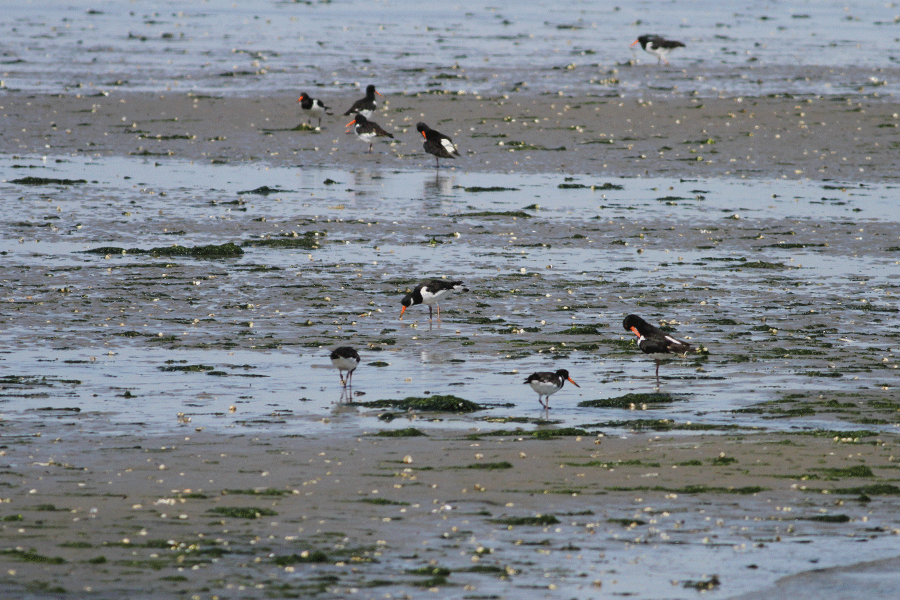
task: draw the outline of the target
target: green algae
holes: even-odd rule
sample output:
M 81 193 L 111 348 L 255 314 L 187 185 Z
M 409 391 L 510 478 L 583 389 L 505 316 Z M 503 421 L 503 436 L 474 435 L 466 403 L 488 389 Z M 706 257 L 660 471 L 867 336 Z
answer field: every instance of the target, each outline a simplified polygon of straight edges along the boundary
M 408 428 L 393 430 L 385 430 L 374 434 L 379 437 L 390 437 L 394 438 L 405 437 L 413 437 L 426 436 L 426 434 L 417 428 L 410 427 Z
M 428 412 L 469 413 L 483 410 L 484 406 L 478 404 L 453 395 L 436 395 L 428 397 L 410 397 L 400 400 L 382 400 L 360 403 L 351 403 L 355 405 L 373 408 L 394 408 L 398 410 Z
M 66 560 L 60 557 L 51 557 L 42 555 L 32 550 L 10 549 L 0 550 L 0 556 L 6 556 L 24 562 L 51 564 L 57 565 L 66 563 Z
M 128 249 L 117 247 L 101 247 L 82 251 L 83 253 L 109 255 L 137 255 L 170 256 L 201 258 L 234 258 L 243 256 L 243 250 L 232 242 L 219 245 L 211 245 L 188 247 L 178 245 L 145 249 L 136 248 Z
M 377 505 L 405 506 L 411 505 L 409 502 L 392 500 L 384 498 L 363 498 L 359 500 L 359 502 Z
M 850 516 L 843 514 L 836 515 L 816 515 L 808 517 L 800 517 L 801 520 L 831 523 L 846 523 L 852 521 Z
M 459 217 L 503 217 L 526 218 L 530 218 L 534 216 L 524 211 L 474 211 L 476 212 L 460 213 L 452 216 Z
M 856 465 L 851 467 L 837 468 L 818 468 L 813 470 L 821 473 L 825 476 L 835 478 L 858 477 L 873 477 L 875 476 L 870 467 L 863 465 Z
M 668 393 L 657 392 L 655 393 L 630 393 L 614 398 L 582 401 L 577 404 L 578 407 L 607 408 L 619 408 L 628 409 L 645 404 L 656 404 L 671 403 L 679 400 Z
M 282 567 L 297 564 L 322 563 L 330 562 L 326 553 L 320 550 L 313 551 L 303 552 L 299 554 L 295 553 L 288 555 L 273 557 L 273 562 L 278 566 Z
M 272 238 L 252 239 L 243 242 L 241 246 L 248 247 L 293 248 L 311 249 L 318 249 L 320 240 L 322 233 L 310 231 L 302 234 L 285 234 L 281 237 Z
M 464 468 L 468 469 L 483 470 L 500 470 L 509 469 L 513 468 L 513 465 L 507 461 L 498 461 L 500 462 L 480 463 L 475 463 L 468 465 Z
M 81 179 L 76 180 L 70 179 L 60 179 L 36 177 L 27 176 L 29 177 L 20 178 L 8 181 L 8 183 L 23 185 L 32 185 L 36 186 L 45 185 L 65 185 L 67 186 L 81 184 L 86 184 L 87 180 Z
M 493 523 L 509 526 L 547 526 L 557 524 L 561 522 L 553 515 L 539 515 L 535 516 L 515 517 L 508 517 L 489 520 Z
M 257 519 L 264 516 L 276 516 L 278 513 L 272 509 L 248 507 L 215 507 L 208 510 L 208 512 L 230 518 L 243 519 Z

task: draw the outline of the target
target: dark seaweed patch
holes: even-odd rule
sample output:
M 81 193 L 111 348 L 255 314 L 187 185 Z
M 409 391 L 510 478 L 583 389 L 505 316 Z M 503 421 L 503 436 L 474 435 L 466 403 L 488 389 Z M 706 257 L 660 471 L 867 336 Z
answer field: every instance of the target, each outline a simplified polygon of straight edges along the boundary
M 669 393 L 630 393 L 614 398 L 585 401 L 579 402 L 577 406 L 582 407 L 607 408 L 623 408 L 628 409 L 635 405 L 648 404 L 671 403 L 678 400 Z
M 428 397 L 410 397 L 400 400 L 383 400 L 361 403 L 352 403 L 361 406 L 375 408 L 394 408 L 399 410 L 429 412 L 469 413 L 484 410 L 483 406 L 453 395 L 435 395 Z
M 88 182 L 83 179 L 74 180 L 72 179 L 59 179 L 35 177 L 28 176 L 28 177 L 11 180 L 8 183 L 24 185 L 69 185 L 84 184 Z
M 278 513 L 272 509 L 248 507 L 213 507 L 208 512 L 230 518 L 245 519 L 257 519 L 263 516 L 276 516 Z
M 510 517 L 494 519 L 491 522 L 503 525 L 512 526 L 547 526 L 557 524 L 560 522 L 554 515 L 538 515 L 537 516 L 517 517 Z
M 117 247 L 102 247 L 81 251 L 85 253 L 108 255 L 124 255 L 128 254 L 137 255 L 170 256 L 183 256 L 197 258 L 228 258 L 241 257 L 244 253 L 242 249 L 233 243 L 226 243 L 219 245 L 211 245 L 188 247 L 178 245 L 145 249 L 136 248 L 128 249 Z
M 377 437 L 414 437 L 423 436 L 427 435 L 418 429 L 410 427 L 402 429 L 381 431 L 375 434 Z

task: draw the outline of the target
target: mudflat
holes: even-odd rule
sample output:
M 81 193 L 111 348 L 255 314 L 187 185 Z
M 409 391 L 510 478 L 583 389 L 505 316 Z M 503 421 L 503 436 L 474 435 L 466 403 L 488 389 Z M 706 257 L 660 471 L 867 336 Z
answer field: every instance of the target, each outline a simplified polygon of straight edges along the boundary
M 775 96 L 728 98 L 648 96 L 642 99 L 603 96 L 511 95 L 496 97 L 443 93 L 387 97 L 372 119 L 396 135 L 394 141 L 377 143 L 374 155 L 366 155 L 367 146 L 343 129 L 351 117 L 340 116 L 356 97 L 324 98 L 335 114 L 324 118 L 321 130 L 308 126 L 294 97 L 212 97 L 187 94 L 111 93 L 105 95 L 8 93 L 0 101 L 0 113 L 10 126 L 0 140 L 3 153 L 163 157 L 212 162 L 254 161 L 279 166 L 338 166 L 347 168 L 375 163 L 404 169 L 434 165 L 433 158 L 422 150 L 422 138 L 414 128 L 420 120 L 455 139 L 463 158 L 443 163 L 465 170 L 489 172 L 551 172 L 623 176 L 730 177 L 888 181 L 897 179 L 896 129 L 900 120 L 900 105 L 890 96 Z
M 693 588 L 733 594 L 759 588 L 744 575 L 783 559 L 799 543 L 836 533 L 860 542 L 860 561 L 870 547 L 897 534 L 891 493 L 896 494 L 895 438 L 866 436 L 768 434 L 699 436 L 637 435 L 626 438 L 579 435 L 570 431 L 451 432 L 410 428 L 388 438 L 375 432 L 315 439 L 268 432 L 261 436 L 185 428 L 179 433 L 161 437 L 84 435 L 77 418 L 27 428 L 3 422 L 2 561 L 1 590 L 10 597 L 111 598 L 124 593 L 140 597 L 235 598 L 308 597 L 413 597 L 438 591 L 451 597 L 508 597 L 517 590 L 571 597 Z M 706 572 L 702 564 L 707 553 L 732 552 L 738 574 Z M 657 561 L 667 561 L 667 581 L 646 570 Z
M 715 286 L 736 276 L 699 265 L 710 281 L 666 291 L 672 302 L 698 303 L 697 289 L 722 290 L 723 303 L 704 313 L 694 334 L 736 365 L 749 365 L 743 379 L 806 364 L 819 383 L 800 385 L 804 406 L 788 393 L 766 409 L 772 419 L 810 411 L 835 415 L 836 430 L 755 433 L 718 427 L 714 435 L 661 433 L 633 432 L 623 437 L 599 436 L 530 419 L 520 431 L 513 421 L 449 431 L 435 425 L 381 432 L 376 428 L 306 437 L 261 424 L 257 435 L 227 425 L 195 427 L 182 421 L 167 434 L 104 432 L 102 413 L 51 411 L 44 418 L 7 414 L 0 424 L 0 563 L 0 594 L 25 598 L 150 598 L 394 597 L 509 597 L 529 594 L 590 598 L 608 594 L 677 598 L 707 590 L 723 597 L 757 591 L 780 575 L 895 556 L 896 433 L 866 431 L 866 423 L 887 430 L 896 420 L 893 306 L 861 307 L 852 301 L 861 281 L 834 283 L 815 271 L 787 281 L 748 277 L 741 293 Z M 484 173 L 547 173 L 619 176 L 830 180 L 889 183 L 896 179 L 897 102 L 877 97 L 646 98 L 534 96 L 484 97 L 444 94 L 390 97 L 374 120 L 395 133 L 396 141 L 376 144 L 375 154 L 343 129 L 349 117 L 326 117 L 322 129 L 306 128 L 295 98 L 215 97 L 168 94 L 52 95 L 8 93 L 0 102 L 8 126 L 0 144 L 4 155 L 86 156 L 310 167 L 433 169 L 414 127 L 419 120 L 455 138 L 463 156 L 440 167 Z M 151 346 L 140 334 L 123 339 L 101 333 L 115 310 L 126 335 L 149 321 L 153 332 L 196 328 L 218 338 L 184 342 L 195 348 L 258 348 L 261 341 L 235 337 L 233 324 L 248 322 L 259 286 L 272 284 L 279 298 L 253 316 L 260 340 L 275 346 L 331 343 L 320 331 L 284 327 L 284 316 L 299 303 L 317 307 L 306 318 L 330 324 L 335 310 L 316 285 L 301 293 L 261 256 L 260 278 L 221 299 L 205 265 L 157 263 L 141 266 L 150 282 L 183 268 L 211 304 L 179 291 L 163 302 L 178 318 L 139 316 L 144 287 L 119 290 L 132 265 L 72 269 L 75 293 L 47 287 L 45 272 L 25 261 L 7 274 L 7 329 L 25 346 L 87 347 L 103 337 L 112 346 Z M 868 223 L 866 239 L 854 227 L 811 219 L 798 226 L 795 246 L 840 257 L 873 256 L 882 265 L 894 260 L 896 230 L 891 223 Z M 753 222 L 750 234 L 716 215 L 717 234 L 699 230 L 684 236 L 661 217 L 645 223 L 669 248 L 736 247 L 747 254 L 765 229 L 787 235 L 784 223 Z M 499 308 L 460 309 L 447 319 L 482 325 L 503 309 L 529 308 L 563 322 L 548 291 L 582 286 L 581 269 L 533 284 L 531 295 L 496 301 Z M 549 221 L 541 225 L 544 240 L 586 255 L 591 236 L 624 248 L 618 222 L 600 234 Z M 245 219 L 202 221 L 219 238 L 268 235 L 274 223 L 248 214 Z M 656 281 L 639 282 L 633 295 L 622 299 L 618 277 L 610 268 L 605 312 L 629 311 L 633 297 L 657 298 Z M 832 371 L 845 371 L 855 387 L 853 398 L 827 394 Z M 354 309 L 371 303 L 372 288 L 328 293 Z M 115 218 L 80 245 L 99 244 L 109 230 L 145 234 L 123 223 L 115 206 Z M 387 337 L 380 320 L 358 335 L 374 345 Z M 385 241 L 414 235 L 386 222 L 377 230 Z M 397 333 L 394 351 L 421 352 L 420 343 Z M 330 226 L 335 239 L 357 239 L 350 221 Z M 751 336 L 769 335 L 785 348 L 748 347 Z M 355 281 L 357 272 L 326 271 L 321 278 Z M 665 265 L 676 280 L 692 267 L 680 261 Z M 406 280 L 378 283 L 386 299 Z M 499 279 L 492 273 L 472 278 L 485 290 Z M 355 97 L 327 99 L 339 114 Z M 618 340 L 611 333 L 599 347 L 610 356 Z M 120 308 L 91 300 L 122 295 Z M 506 353 L 500 339 L 477 347 Z M 759 302 L 746 290 L 775 289 Z M 736 321 L 729 302 L 749 307 Z M 870 292 L 892 302 L 889 285 Z M 539 334 L 522 328 L 517 335 L 529 342 Z M 803 289 L 806 279 L 833 285 Z M 182 343 L 159 333 L 167 349 Z M 727 360 L 713 357 L 723 379 Z M 794 327 L 777 338 L 777 323 Z M 828 336 L 854 338 L 839 346 Z M 512 291 L 520 279 L 501 280 Z M 804 348 L 810 337 L 822 348 Z M 713 558 L 722 571 L 706 569 Z

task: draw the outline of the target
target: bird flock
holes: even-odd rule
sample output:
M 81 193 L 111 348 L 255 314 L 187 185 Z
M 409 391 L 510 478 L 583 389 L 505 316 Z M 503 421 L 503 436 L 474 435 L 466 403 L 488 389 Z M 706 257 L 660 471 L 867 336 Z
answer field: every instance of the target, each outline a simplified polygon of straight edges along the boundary
M 374 84 L 368 84 L 365 97 L 354 102 L 344 115 L 354 117 L 346 126 L 363 142 L 369 144 L 368 153 L 372 153 L 374 142 L 381 137 L 394 139 L 394 135 L 371 119 L 379 107 L 376 96 L 382 96 Z M 694 348 L 688 343 L 675 338 L 636 315 L 630 314 L 623 320 L 623 327 L 637 336 L 637 346 L 646 354 L 686 354 Z M 449 281 L 434 279 L 418 285 L 401 299 L 400 320 L 409 307 L 421 304 L 428 306 L 430 321 L 434 316 L 433 306 L 437 308 L 437 319 L 440 323 L 440 302 L 447 299 L 455 292 L 468 292 L 461 281 Z M 547 412 L 550 408 L 549 397 L 559 391 L 567 381 L 579 388 L 566 369 L 559 369 L 554 372 L 535 372 L 524 380 L 538 395 L 539 403 Z M 461 155 L 450 137 L 430 127 L 423 122 L 418 122 L 415 129 L 423 136 L 423 150 L 435 157 L 435 167 L 440 168 L 440 159 L 455 159 Z M 352 377 L 361 360 L 357 351 L 350 346 L 341 346 L 331 352 L 330 357 L 333 365 L 338 371 L 341 383 L 346 392 L 352 385 Z M 666 39 L 659 35 L 647 34 L 638 37 L 631 45 L 639 44 L 643 50 L 657 57 L 659 63 L 668 63 L 666 57 L 672 50 L 686 46 L 682 42 Z M 308 115 L 307 125 L 316 117 L 320 127 L 322 115 L 333 115 L 323 101 L 311 97 L 304 91 L 298 99 L 302 110 Z M 655 374 L 658 386 L 660 361 L 657 357 Z
M 368 144 L 368 153 L 372 153 L 375 140 L 379 138 L 394 138 L 393 134 L 371 119 L 379 106 L 375 95 L 384 97 L 372 83 L 366 86 L 366 95 L 353 103 L 351 107 L 343 114 L 347 116 L 353 115 L 353 119 L 347 124 L 348 132 L 355 133 L 358 139 Z M 423 122 L 418 122 L 415 129 L 424 137 L 423 147 L 425 151 L 435 157 L 435 167 L 440 168 L 439 159 L 454 159 L 460 157 L 458 149 L 449 136 L 433 129 Z M 655 34 L 646 34 L 638 37 L 631 45 L 639 44 L 643 50 L 657 57 L 659 63 L 664 62 L 669 65 L 666 57 L 672 50 L 686 46 L 682 42 L 668 39 Z M 311 124 L 312 118 L 317 118 L 319 128 L 323 114 L 330 115 L 329 109 L 322 100 L 311 97 L 303 91 L 297 101 L 307 116 L 307 125 Z
M 633 332 L 637 337 L 637 344 L 641 351 L 648 354 L 676 354 L 685 355 L 695 349 L 688 342 L 672 337 L 637 315 L 629 314 L 623 321 L 623 330 Z M 468 292 L 462 281 L 445 281 L 438 278 L 419 284 L 402 298 L 400 320 L 410 306 L 423 304 L 429 307 L 429 320 L 433 319 L 433 306 L 437 306 L 437 317 L 440 322 L 440 302 L 447 299 L 455 292 Z M 549 397 L 559 391 L 567 381 L 575 386 L 581 388 L 571 377 L 566 369 L 559 369 L 554 372 L 536 372 L 528 376 L 525 380 L 538 395 L 539 402 L 546 412 L 550 410 Z M 341 346 L 332 351 L 330 356 L 333 366 L 338 370 L 341 383 L 345 392 L 352 387 L 352 376 L 361 359 L 357 351 L 350 346 Z M 658 386 L 660 360 L 656 358 L 656 378 Z

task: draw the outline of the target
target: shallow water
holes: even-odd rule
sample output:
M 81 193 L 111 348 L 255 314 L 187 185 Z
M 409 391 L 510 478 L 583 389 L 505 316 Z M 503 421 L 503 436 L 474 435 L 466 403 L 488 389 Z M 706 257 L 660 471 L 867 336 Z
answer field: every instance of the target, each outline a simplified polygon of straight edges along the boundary
M 540 419 L 535 393 L 521 383 L 531 371 L 567 368 L 581 388 L 567 386 L 551 399 L 553 424 L 615 434 L 631 419 L 673 419 L 677 422 L 752 429 L 859 428 L 854 419 L 824 411 L 784 418 L 735 411 L 797 393 L 833 398 L 888 399 L 896 374 L 896 211 L 890 186 L 777 181 L 561 178 L 557 175 L 483 175 L 454 170 L 429 172 L 276 168 L 253 165 L 207 165 L 143 160 L 21 157 L 4 160 L 6 210 L 17 217 L 2 224 L 4 324 L 0 376 L 8 378 L 1 405 L 8 418 L 76 418 L 116 432 L 140 422 L 146 430 L 230 425 L 310 434 L 338 426 L 353 431 L 424 425 L 422 415 L 379 422 L 380 410 L 348 405 L 327 355 L 331 348 L 348 342 L 362 350 L 363 362 L 355 377 L 354 400 L 367 401 L 449 393 L 490 406 L 483 412 L 439 422 L 462 428 L 503 428 L 506 417 Z M 625 345 L 621 318 L 634 311 L 653 321 L 674 320 L 675 333 L 709 349 L 709 356 L 664 361 L 660 390 L 675 395 L 676 403 L 625 410 L 578 407 L 577 402 L 656 390 L 652 359 Z M 423 307 L 414 307 L 399 321 L 400 297 L 419 280 L 441 275 L 463 280 L 472 291 L 446 301 L 440 322 L 429 323 Z M 214 260 L 82 253 L 98 247 L 142 248 L 226 243 L 244 245 L 243 258 Z M 255 239 L 294 239 L 308 231 L 319 231 L 320 249 L 251 246 Z M 33 186 L 8 183 L 19 176 L 85 180 L 86 184 Z M 601 186 L 610 182 L 623 189 L 559 188 L 560 184 Z M 265 185 L 280 191 L 266 195 L 242 193 Z M 893 419 L 865 427 L 895 429 Z M 501 186 L 505 190 L 473 192 L 475 186 Z M 596 328 L 590 334 L 568 331 L 574 326 Z
M 278 1 L 235 3 L 228 0 L 197 2 L 154 2 L 151 8 L 110 0 L 90 5 L 35 0 L 8 5 L 0 31 L 4 46 L 2 82 L 9 89 L 52 92 L 80 89 L 150 91 L 170 90 L 211 94 L 298 93 L 299 88 L 326 95 L 374 82 L 385 92 L 441 91 L 492 94 L 526 90 L 534 93 L 713 94 L 897 93 L 898 65 L 892 50 L 900 12 L 893 5 L 860 1 L 752 2 L 748 3 L 639 1 L 616 5 L 578 0 L 529 5 L 482 2 L 424 4 L 403 0 L 298 3 Z M 659 33 L 688 45 L 670 55 L 671 66 L 658 67 L 656 58 L 628 45 L 642 33 Z

